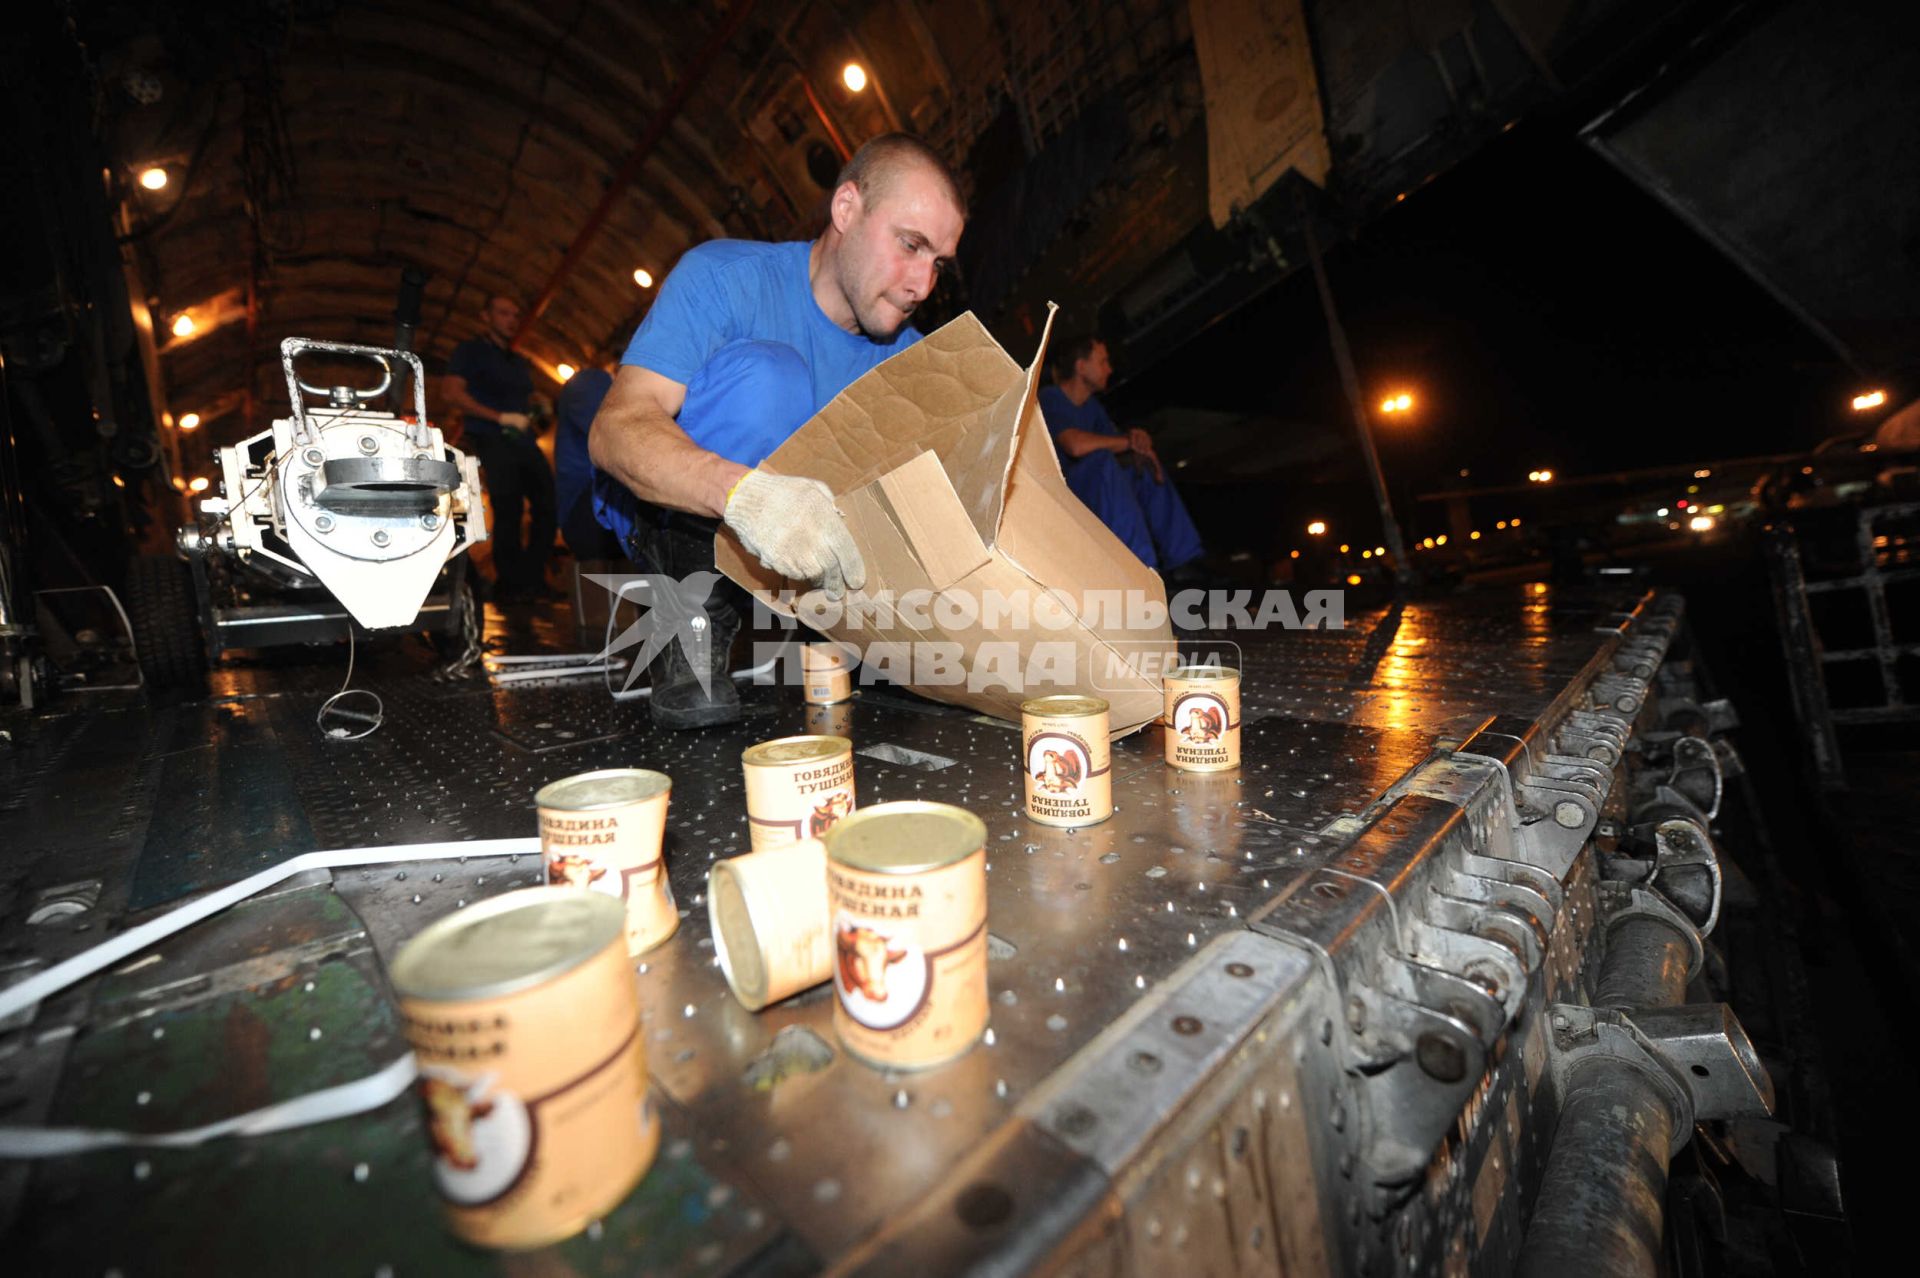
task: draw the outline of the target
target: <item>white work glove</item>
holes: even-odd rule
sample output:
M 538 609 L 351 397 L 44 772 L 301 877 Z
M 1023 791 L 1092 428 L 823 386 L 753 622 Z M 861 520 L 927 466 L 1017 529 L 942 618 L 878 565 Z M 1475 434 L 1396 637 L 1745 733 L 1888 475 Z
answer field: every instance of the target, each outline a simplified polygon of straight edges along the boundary
M 813 479 L 779 475 L 755 469 L 748 472 L 734 488 L 723 513 L 723 521 L 734 530 L 746 548 L 768 568 L 788 579 L 818 583 L 831 599 L 840 599 L 847 588 L 859 590 L 865 583 L 865 564 L 826 484 Z
M 498 418 L 499 425 L 505 429 L 525 431 L 529 425 L 530 418 L 526 413 L 506 412 L 501 412 Z

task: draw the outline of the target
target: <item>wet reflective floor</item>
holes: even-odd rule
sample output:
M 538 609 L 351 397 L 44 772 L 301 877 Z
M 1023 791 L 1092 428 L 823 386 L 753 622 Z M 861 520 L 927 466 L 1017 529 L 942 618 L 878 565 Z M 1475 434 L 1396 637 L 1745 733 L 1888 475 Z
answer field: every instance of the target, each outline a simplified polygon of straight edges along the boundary
M 615 701 L 599 677 L 537 685 L 434 679 L 436 657 L 416 638 L 363 646 L 353 682 L 380 694 L 386 720 L 364 740 L 329 740 L 313 716 L 344 675 L 344 651 L 275 652 L 222 667 L 204 698 L 99 698 L 8 725 L 14 741 L 0 753 L 0 817 L 7 829 L 0 980 L 13 980 L 184 898 L 309 850 L 534 835 L 533 791 L 550 780 L 597 767 L 649 766 L 674 776 L 666 852 L 683 926 L 640 963 L 649 1065 L 669 1130 L 656 1171 L 595 1230 L 541 1254 L 540 1272 L 811 1268 L 840 1254 L 909 1205 L 1011 1116 L 1014 1106 L 1135 1000 L 1337 848 L 1328 822 L 1361 811 L 1434 748 L 1493 714 L 1539 716 L 1586 665 L 1638 593 L 1525 585 L 1351 615 L 1343 631 L 1229 633 L 1243 668 L 1243 767 L 1211 776 L 1170 771 L 1151 727 L 1114 746 L 1114 818 L 1076 831 L 1026 821 L 1013 727 L 877 685 L 827 712 L 802 706 L 796 687 L 743 685 L 746 717 L 729 727 L 673 735 L 653 729 L 643 700 Z M 460 905 L 540 878 L 533 856 L 354 868 L 247 903 L 43 1004 L 35 1020 L 0 1036 L 0 1101 L 11 1121 L 159 1131 L 183 1128 L 364 1075 L 404 1050 L 381 964 L 407 936 Z M 829 728 L 854 740 L 859 802 L 933 798 L 973 809 L 989 826 L 990 1038 L 953 1064 L 917 1075 L 879 1072 L 837 1050 L 825 986 L 755 1015 L 733 1000 L 715 963 L 704 898 L 711 863 L 747 849 L 739 754 L 756 740 Z M 415 1102 L 406 1096 L 372 1113 L 314 1128 L 181 1150 L 108 1150 L 0 1170 L 12 1253 L 68 1271 L 253 1268 L 276 1256 L 325 1273 L 512 1268 L 454 1243 L 437 1227 Z M 569 615 L 544 608 L 488 617 L 489 650 L 510 654 L 580 651 Z

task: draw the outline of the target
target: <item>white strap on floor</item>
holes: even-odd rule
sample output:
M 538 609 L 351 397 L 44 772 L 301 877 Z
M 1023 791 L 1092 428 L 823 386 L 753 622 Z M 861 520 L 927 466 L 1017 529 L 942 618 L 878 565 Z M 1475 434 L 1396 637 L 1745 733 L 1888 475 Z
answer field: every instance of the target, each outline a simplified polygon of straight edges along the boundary
M 85 951 L 0 992 L 1 1020 L 179 931 L 288 878 L 310 871 L 380 864 L 539 853 L 540 843 L 536 837 L 399 845 L 305 853 L 204 896 Z M 0 1128 L 0 1157 L 32 1158 L 126 1145 L 191 1146 L 220 1136 L 259 1134 L 357 1114 L 383 1105 L 404 1091 L 416 1073 L 410 1052 L 374 1074 L 202 1127 L 181 1132 L 145 1134 L 85 1129 Z
M 373 1074 L 197 1128 L 161 1133 L 139 1133 L 104 1129 L 0 1127 L 0 1158 L 23 1159 L 53 1157 L 121 1147 L 191 1147 L 219 1137 L 259 1135 L 355 1115 L 382 1107 L 405 1092 L 417 1074 L 413 1054 L 409 1051 Z

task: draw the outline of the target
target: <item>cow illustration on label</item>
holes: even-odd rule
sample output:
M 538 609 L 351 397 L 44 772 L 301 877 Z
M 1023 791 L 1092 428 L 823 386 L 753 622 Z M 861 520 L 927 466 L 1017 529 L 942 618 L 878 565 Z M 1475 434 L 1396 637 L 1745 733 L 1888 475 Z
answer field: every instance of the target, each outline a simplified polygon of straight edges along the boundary
M 808 819 L 807 838 L 819 838 L 838 821 L 851 813 L 854 809 L 853 794 L 842 792 L 830 795 L 824 802 L 814 805 Z
M 425 1067 L 420 1073 L 420 1089 L 435 1157 L 433 1170 L 436 1186 L 446 1199 L 461 1205 L 483 1204 L 504 1194 L 520 1177 L 532 1148 L 532 1122 L 526 1107 L 513 1094 L 497 1088 L 492 1074 L 477 1079 L 444 1067 Z
M 895 936 L 842 912 L 835 918 L 836 988 L 843 1007 L 860 1024 L 877 1031 L 895 1028 L 910 1019 L 924 1003 L 929 983 L 928 963 L 922 950 L 908 938 Z
M 1176 730 L 1187 744 L 1204 745 L 1217 741 L 1224 731 L 1228 722 L 1227 708 L 1222 701 L 1209 696 L 1200 695 L 1187 698 L 1179 708 Z
M 1084 747 L 1059 736 L 1036 736 L 1029 750 L 1029 766 L 1039 788 L 1047 793 L 1063 795 L 1077 793 L 1089 769 Z
M 575 853 L 549 855 L 547 862 L 547 882 L 551 885 L 582 888 L 617 898 L 623 896 L 623 876 L 608 873 L 608 868 L 589 857 Z

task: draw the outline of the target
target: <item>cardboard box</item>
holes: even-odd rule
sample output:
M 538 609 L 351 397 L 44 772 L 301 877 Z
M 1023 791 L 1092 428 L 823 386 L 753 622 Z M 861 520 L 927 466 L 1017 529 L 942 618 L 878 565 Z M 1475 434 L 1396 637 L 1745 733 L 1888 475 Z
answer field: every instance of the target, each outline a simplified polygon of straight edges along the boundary
M 854 382 L 764 461 L 767 471 L 818 478 L 831 488 L 867 566 L 867 584 L 849 609 L 767 571 L 723 526 L 715 546 L 717 567 L 776 611 L 812 622 L 825 615 L 824 634 L 861 649 L 864 659 L 929 698 L 1017 722 L 1026 697 L 1074 692 L 1108 699 L 1112 734 L 1118 738 L 1160 717 L 1162 676 L 1175 650 L 1160 576 L 1140 562 L 1068 488 L 1036 398 L 1052 313 L 1033 364 L 1023 371 L 971 314 L 963 315 Z M 931 598 L 936 607 L 893 612 L 861 606 L 860 600 Z M 957 651 L 966 677 L 957 683 L 946 657 Z

